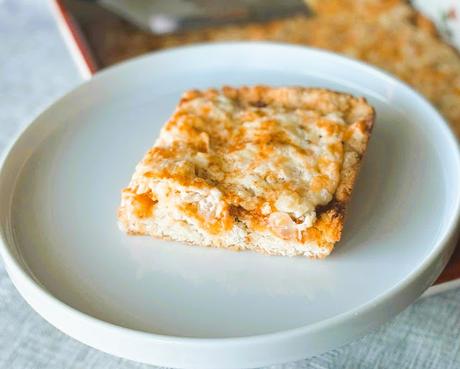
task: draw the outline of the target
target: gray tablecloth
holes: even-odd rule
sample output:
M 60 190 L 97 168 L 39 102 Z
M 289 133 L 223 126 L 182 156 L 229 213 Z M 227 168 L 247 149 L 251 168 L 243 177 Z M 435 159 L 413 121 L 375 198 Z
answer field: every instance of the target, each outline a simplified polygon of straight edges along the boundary
M 0 152 L 31 118 L 54 99 L 79 83 L 81 79 L 61 38 L 47 2 L 43 0 L 0 0 Z M 272 368 L 418 368 L 448 369 L 460 368 L 460 290 L 453 290 L 433 297 L 424 298 L 413 305 L 384 327 L 360 340 L 341 348 L 311 359 L 277 366 Z M 26 304 L 16 291 L 0 262 L 0 368 L 16 369 L 93 368 L 147 368 L 148 366 L 117 358 L 88 347 L 66 336 L 47 323 Z

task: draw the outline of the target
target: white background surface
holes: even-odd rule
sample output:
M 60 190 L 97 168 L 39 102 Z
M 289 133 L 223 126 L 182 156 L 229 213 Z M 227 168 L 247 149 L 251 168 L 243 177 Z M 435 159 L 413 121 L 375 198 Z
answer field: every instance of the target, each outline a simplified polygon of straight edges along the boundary
M 40 1 L 9 1 L 0 2 L 0 148 L 4 148 L 5 144 L 32 115 L 80 80 L 59 36 L 45 4 Z M 439 368 L 455 368 L 460 358 L 458 332 L 451 328 L 460 326 L 460 291 L 453 291 L 442 295 L 419 302 L 402 314 L 392 323 L 378 332 L 356 343 L 314 359 L 289 365 L 289 367 L 335 368 L 340 367 L 389 367 L 412 368 L 428 367 Z M 88 348 L 59 333 L 31 311 L 14 290 L 4 271 L 0 268 L 0 367 L 16 368 L 111 367 L 118 363 L 124 368 L 142 367 L 141 365 L 117 359 Z

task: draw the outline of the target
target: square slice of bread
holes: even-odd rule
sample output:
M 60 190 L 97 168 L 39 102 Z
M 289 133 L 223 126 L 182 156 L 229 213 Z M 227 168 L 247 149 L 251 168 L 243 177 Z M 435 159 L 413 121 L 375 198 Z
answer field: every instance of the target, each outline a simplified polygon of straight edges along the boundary
M 356 98 L 350 95 L 318 88 L 252 86 L 236 88 L 209 89 L 204 91 L 193 90 L 185 92 L 171 118 L 167 121 L 154 145 L 137 166 L 129 186 L 123 190 L 118 216 L 120 228 L 129 234 L 145 235 L 205 246 L 252 250 L 272 255 L 300 255 L 318 258 L 327 256 L 341 236 L 345 209 L 374 123 L 374 109 L 362 98 Z

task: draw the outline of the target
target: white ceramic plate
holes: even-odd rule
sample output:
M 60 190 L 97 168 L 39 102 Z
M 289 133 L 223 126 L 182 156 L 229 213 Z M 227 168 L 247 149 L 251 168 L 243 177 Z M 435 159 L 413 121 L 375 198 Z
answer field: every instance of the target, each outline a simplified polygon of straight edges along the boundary
M 239 43 L 194 46 L 152 54 L 102 72 L 52 105 L 25 130 L 6 156 L 0 175 L 0 222 L 3 241 L 1 252 L 10 276 L 22 295 L 44 318 L 66 333 L 94 347 L 116 355 L 153 364 L 178 367 L 223 368 L 253 367 L 303 358 L 336 347 L 371 330 L 406 307 L 433 282 L 446 263 L 455 241 L 454 229 L 459 215 L 460 161 L 456 141 L 441 117 L 425 100 L 402 83 L 373 68 L 333 54 L 307 48 L 264 43 Z M 343 239 L 329 258 L 320 261 L 297 258 L 269 257 L 251 253 L 199 248 L 140 237 L 129 237 L 118 231 L 115 215 L 122 187 L 128 183 L 136 163 L 150 146 L 185 89 L 257 83 L 288 85 L 322 86 L 365 96 L 375 106 L 378 118 L 351 205 Z

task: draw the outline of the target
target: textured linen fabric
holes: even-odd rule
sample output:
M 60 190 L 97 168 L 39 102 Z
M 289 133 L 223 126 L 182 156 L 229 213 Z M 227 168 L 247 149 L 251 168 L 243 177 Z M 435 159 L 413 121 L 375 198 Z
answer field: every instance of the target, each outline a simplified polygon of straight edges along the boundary
M 60 36 L 46 0 L 0 0 L 0 154 L 31 118 L 57 97 L 79 83 L 81 79 Z M 460 368 L 460 290 L 457 289 L 418 301 L 392 321 L 374 333 L 341 348 L 310 359 L 270 367 L 278 369 L 316 368 L 347 368 L 449 369 Z M 117 358 L 88 347 L 64 335 L 45 321 L 28 306 L 15 289 L 0 262 L 0 368 L 16 369 L 107 368 L 153 368 L 149 366 Z

